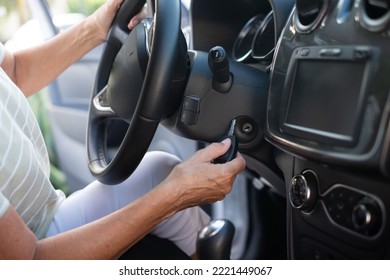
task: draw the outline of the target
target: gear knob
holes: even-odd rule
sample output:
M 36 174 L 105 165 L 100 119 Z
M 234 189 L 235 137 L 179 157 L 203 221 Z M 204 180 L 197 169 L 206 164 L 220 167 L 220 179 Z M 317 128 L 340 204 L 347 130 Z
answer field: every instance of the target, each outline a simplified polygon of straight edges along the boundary
M 199 233 L 197 243 L 197 251 L 199 259 L 204 260 L 229 260 L 230 258 L 232 242 L 234 234 L 235 229 L 233 224 L 229 221 L 225 219 L 220 219 L 218 220 L 213 220 Z

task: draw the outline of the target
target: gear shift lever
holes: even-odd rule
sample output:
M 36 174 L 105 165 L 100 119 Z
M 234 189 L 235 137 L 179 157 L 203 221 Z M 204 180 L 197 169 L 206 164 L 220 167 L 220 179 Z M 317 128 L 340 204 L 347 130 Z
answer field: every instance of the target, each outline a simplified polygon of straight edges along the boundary
M 231 247 L 235 229 L 233 224 L 229 221 L 224 219 L 218 220 L 213 220 L 199 233 L 197 243 L 197 250 L 198 256 L 200 260 L 230 260 Z

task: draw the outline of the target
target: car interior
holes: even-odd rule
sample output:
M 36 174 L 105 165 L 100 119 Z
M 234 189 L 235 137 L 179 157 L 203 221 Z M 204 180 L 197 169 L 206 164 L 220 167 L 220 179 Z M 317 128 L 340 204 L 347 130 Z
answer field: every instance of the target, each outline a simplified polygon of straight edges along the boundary
M 390 219 L 387 213 L 390 208 L 390 139 L 390 0 L 236 0 L 146 1 L 151 15 L 129 33 L 125 24 L 146 4 L 141 0 L 125 0 L 118 12 L 106 42 L 71 67 L 47 89 L 50 97 L 48 109 L 60 164 L 72 192 L 96 179 L 108 184 L 115 184 L 130 176 L 146 152 L 152 150 L 163 150 L 177 155 L 184 160 L 200 148 L 229 136 L 234 136 L 238 150 L 246 159 L 248 169 L 237 177 L 232 193 L 218 203 L 203 206 L 215 221 L 231 221 L 232 230 L 222 223 L 212 225 L 225 242 L 223 256 L 215 241 L 208 241 L 206 258 L 255 259 L 390 259 Z M 39 23 L 45 40 L 66 27 L 57 23 L 46 0 L 29 1 L 33 16 Z

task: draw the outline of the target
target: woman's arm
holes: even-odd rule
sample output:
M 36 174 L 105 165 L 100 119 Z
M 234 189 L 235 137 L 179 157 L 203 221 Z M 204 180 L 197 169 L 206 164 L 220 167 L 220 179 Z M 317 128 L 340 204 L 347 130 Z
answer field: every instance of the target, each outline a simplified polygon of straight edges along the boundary
M 112 214 L 76 229 L 54 236 L 37 241 L 34 235 L 25 225 L 13 208 L 9 207 L 6 213 L 0 219 L 0 259 L 115 259 L 153 229 L 157 224 L 181 210 L 189 207 L 205 203 L 211 203 L 223 199 L 231 190 L 233 182 L 237 174 L 245 168 L 245 162 L 242 156 L 238 153 L 237 158 L 225 164 L 212 164 L 211 161 L 226 152 L 230 145 L 229 141 L 220 143 L 215 143 L 196 153 L 188 160 L 176 166 L 171 173 L 163 182 L 141 198 Z
M 86 225 L 55 236 L 43 239 L 38 241 L 32 232 L 28 229 L 14 209 L 11 206 L 0 220 L 0 259 L 112 259 L 116 258 L 134 244 L 151 230 L 155 226 L 174 211 L 171 203 L 169 202 L 172 198 L 164 198 L 165 194 L 160 190 L 156 190 L 135 202 L 120 210 L 110 215 Z
M 68 67 L 82 57 L 92 49 L 100 44 L 104 41 L 117 10 L 123 0 L 109 0 L 103 5 L 93 14 L 80 23 L 61 33 L 40 45 L 13 53 L 7 52 L 1 66 L 9 76 L 22 91 L 27 96 L 28 96 L 40 90 L 51 82 Z M 134 22 L 140 21 L 140 15 L 138 15 L 130 22 L 129 27 L 134 25 Z
M 110 215 L 83 226 L 55 236 L 43 239 L 38 241 L 32 232 L 28 229 L 14 209 L 11 206 L 0 220 L 0 259 L 113 259 L 118 257 L 145 235 L 171 212 L 174 211 L 171 203 L 166 203 L 173 198 L 164 198 L 164 193 L 160 190 L 156 190 L 147 195 L 124 208 Z

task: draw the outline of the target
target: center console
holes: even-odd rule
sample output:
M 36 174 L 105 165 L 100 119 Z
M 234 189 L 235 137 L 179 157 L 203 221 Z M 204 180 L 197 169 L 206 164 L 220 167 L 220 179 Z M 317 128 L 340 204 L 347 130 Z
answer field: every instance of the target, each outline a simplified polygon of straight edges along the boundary
M 388 1 L 352 0 L 323 0 L 313 1 L 307 6 L 306 0 L 298 1 L 291 15 L 276 49 L 271 71 L 271 84 L 268 101 L 266 139 L 281 151 L 278 157 L 279 165 L 286 179 L 286 193 L 290 203 L 288 212 L 289 257 L 300 259 L 355 259 L 390 258 L 390 234 L 388 213 L 390 208 L 390 47 L 390 6 Z

